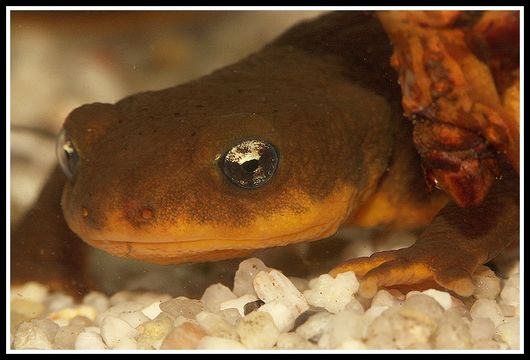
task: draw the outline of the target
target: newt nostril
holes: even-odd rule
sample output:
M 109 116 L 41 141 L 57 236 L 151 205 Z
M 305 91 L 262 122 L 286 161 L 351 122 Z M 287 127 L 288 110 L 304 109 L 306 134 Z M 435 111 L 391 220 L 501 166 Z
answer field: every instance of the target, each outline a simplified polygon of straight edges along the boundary
M 152 206 L 146 205 L 140 205 L 138 201 L 134 200 L 126 200 L 124 208 L 124 213 L 125 217 L 130 224 L 136 227 L 144 226 L 154 219 L 155 215 L 155 210 Z
M 81 210 L 82 210 L 82 216 L 83 218 L 87 218 L 89 213 L 87 208 L 83 206 Z
M 141 217 L 146 220 L 152 219 L 154 216 L 154 211 L 152 208 L 148 207 L 144 207 L 141 211 Z

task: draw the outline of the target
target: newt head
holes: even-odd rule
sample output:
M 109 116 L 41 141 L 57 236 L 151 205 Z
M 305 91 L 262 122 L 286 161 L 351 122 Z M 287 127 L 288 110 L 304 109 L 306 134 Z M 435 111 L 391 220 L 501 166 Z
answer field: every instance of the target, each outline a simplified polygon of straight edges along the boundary
M 69 177 L 62 198 L 62 207 L 68 226 L 86 242 L 113 254 L 159 263 L 173 263 L 234 257 L 256 249 L 318 239 L 332 235 L 354 208 L 374 190 L 391 154 L 396 115 L 387 99 L 361 83 L 352 82 L 341 58 L 314 56 L 305 50 L 287 46 L 269 48 L 238 63 L 195 81 L 177 87 L 130 96 L 114 104 L 91 104 L 75 109 L 65 121 L 63 135 L 58 144 L 58 152 Z

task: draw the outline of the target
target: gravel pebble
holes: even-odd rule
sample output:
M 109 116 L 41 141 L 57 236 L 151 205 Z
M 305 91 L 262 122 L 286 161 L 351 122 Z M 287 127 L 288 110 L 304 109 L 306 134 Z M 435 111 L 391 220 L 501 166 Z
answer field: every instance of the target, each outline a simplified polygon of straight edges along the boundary
M 177 298 L 173 299 L 160 303 L 160 309 L 164 312 L 171 314 L 175 317 L 179 316 L 183 316 L 189 319 L 194 319 L 197 314 L 204 310 L 204 304 L 199 300 L 195 300 L 182 297 Z
M 54 349 L 74 349 L 76 340 L 79 334 L 83 331 L 84 327 L 83 325 L 67 325 L 69 326 L 60 327 L 56 334 L 54 344 Z
M 337 313 L 342 310 L 352 300 L 352 296 L 356 293 L 359 287 L 359 283 L 354 273 L 352 271 L 339 274 L 334 278 L 328 274 L 324 274 L 315 279 L 311 280 L 309 283 L 310 290 L 304 291 L 304 295 L 310 305 L 324 308 L 330 312 Z
M 126 322 L 112 315 L 108 315 L 101 321 L 101 336 L 107 346 L 114 349 L 123 349 L 130 345 L 134 345 L 133 349 L 136 349 L 136 343 L 135 339 L 138 334 L 138 331 L 132 327 Z
M 512 349 L 520 349 L 520 328 L 519 321 L 515 319 L 511 319 L 496 327 L 496 333 L 500 339 L 506 343 Z
M 277 340 L 276 347 L 278 349 L 315 349 L 318 347 L 312 343 L 307 340 L 302 336 L 295 332 L 289 332 L 287 333 L 283 333 L 279 335 Z
M 82 331 L 77 337 L 75 341 L 74 348 L 76 350 L 102 350 L 107 348 L 100 334 L 96 333 L 92 331 Z
M 271 316 L 276 326 L 282 333 L 292 329 L 297 317 L 309 308 L 309 306 L 305 298 L 292 283 L 289 279 L 280 272 L 275 269 L 270 271 L 262 271 L 257 274 L 254 279 L 254 288 L 259 298 L 266 303 L 257 310 L 261 312 L 268 312 Z
M 206 332 L 202 328 L 196 324 L 189 322 L 185 322 L 172 329 L 164 339 L 159 349 L 193 349 L 197 348 L 199 342 L 205 335 L 206 337 Z
M 198 323 L 205 331 L 209 336 L 216 337 L 224 338 L 238 341 L 239 337 L 234 326 L 228 322 L 221 316 L 219 314 L 211 313 L 206 311 L 202 311 L 195 317 Z
M 320 312 L 313 315 L 304 323 L 296 328 L 295 332 L 301 336 L 305 339 L 309 340 L 318 341 L 324 332 L 326 326 L 333 316 L 333 315 L 327 312 Z
M 475 288 L 473 295 L 475 298 L 479 299 L 483 298 L 488 299 L 495 299 L 499 294 L 501 290 L 501 279 L 495 275 L 495 274 L 492 270 L 485 266 L 481 266 L 480 268 L 476 270 L 472 278 Z
M 363 298 L 357 293 L 358 283 L 354 273 L 340 274 L 334 278 L 326 274 L 310 279 L 287 277 L 279 271 L 269 268 L 256 258 L 242 261 L 236 275 L 234 291 L 219 283 L 208 286 L 200 300 L 183 297 L 172 298 L 162 293 L 121 291 L 109 297 L 101 293 L 91 292 L 77 305 L 69 295 L 49 291 L 36 282 L 14 288 L 10 307 L 11 345 L 13 349 L 148 349 L 353 349 L 516 349 L 520 347 L 519 318 L 519 273 L 512 273 L 508 279 L 501 280 L 487 268 L 482 268 L 474 276 L 476 290 L 473 296 L 468 298 L 453 297 L 448 292 L 432 289 L 402 293 L 394 289 L 379 289 L 372 299 Z
M 219 304 L 219 310 L 232 309 L 236 309 L 242 317 L 246 315 L 245 311 L 245 307 L 249 304 L 254 303 L 259 300 L 256 295 L 252 294 L 247 294 L 242 296 L 232 299 L 224 301 Z
M 160 300 L 158 300 L 143 308 L 141 311 L 146 317 L 152 320 L 153 319 L 157 317 L 162 311 L 159 305 L 163 302 Z
M 82 301 L 83 304 L 91 306 L 96 309 L 98 313 L 101 313 L 108 309 L 110 305 L 110 301 L 107 296 L 106 296 L 102 293 L 94 291 L 92 291 L 85 296 Z
M 478 299 L 472 306 L 470 310 L 470 316 L 474 319 L 481 318 L 481 317 L 490 319 L 496 327 L 503 323 L 504 318 L 501 310 L 498 304 L 494 300 L 488 299 Z
M 233 293 L 237 296 L 242 296 L 246 294 L 252 294 L 257 295 L 254 290 L 254 286 L 253 284 L 254 278 L 258 273 L 262 271 L 266 271 L 270 270 L 262 261 L 257 258 L 251 258 L 243 261 L 239 264 L 239 267 L 235 274 L 234 281 Z
M 138 326 L 136 330 L 138 331 L 139 335 L 137 338 L 137 343 L 138 349 L 147 350 L 160 349 L 163 340 L 166 336 L 172 329 L 172 325 L 173 321 L 169 316 L 160 316 L 155 319 L 148 321 Z
M 245 349 L 244 345 L 237 341 L 225 338 L 219 337 L 205 336 L 199 341 L 197 345 L 197 349 L 223 349 L 232 350 L 241 349 Z
M 208 287 L 204 292 L 201 300 L 206 310 L 214 313 L 220 311 L 221 309 L 220 305 L 225 302 L 236 299 L 237 297 L 228 287 L 220 283 L 218 283 Z
M 14 349 L 42 349 L 44 350 L 53 349 L 53 341 L 59 329 L 59 326 L 49 319 L 33 319 L 33 320 L 21 323 L 17 328 L 14 338 L 13 345 Z
M 241 342 L 249 349 L 267 349 L 271 348 L 275 345 L 280 333 L 271 316 L 265 312 L 252 312 L 244 317 L 238 324 L 237 329 L 236 329 Z
M 49 291 L 45 286 L 39 283 L 35 282 L 28 282 L 21 286 L 13 287 L 11 290 L 11 300 L 22 299 L 32 301 L 37 303 L 41 303 L 45 301 Z

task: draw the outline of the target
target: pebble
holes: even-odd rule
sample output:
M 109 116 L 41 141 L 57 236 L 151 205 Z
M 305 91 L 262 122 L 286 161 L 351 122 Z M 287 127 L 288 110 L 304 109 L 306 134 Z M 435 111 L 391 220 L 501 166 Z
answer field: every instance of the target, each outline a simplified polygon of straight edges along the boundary
M 232 309 L 232 308 L 237 310 L 241 316 L 246 316 L 245 309 L 247 304 L 253 303 L 259 300 L 256 295 L 252 294 L 247 294 L 242 296 L 227 300 L 219 304 L 219 310 Z
M 240 313 L 238 309 L 230 308 L 229 308 L 221 310 L 218 314 L 220 315 L 229 323 L 234 326 L 236 326 L 238 322 L 242 319 L 242 315 Z
M 142 311 L 135 311 L 133 312 L 124 312 L 119 314 L 118 317 L 122 320 L 126 321 L 131 327 L 136 328 L 141 325 L 151 320 L 150 318 L 145 315 Z
M 228 287 L 220 283 L 218 283 L 208 287 L 204 292 L 201 298 L 201 302 L 202 302 L 206 310 L 216 313 L 222 309 L 220 307 L 221 303 L 236 299 L 237 297 Z
M 370 349 L 516 349 L 520 347 L 519 320 L 519 273 L 512 273 L 508 279 L 502 280 L 486 267 L 474 274 L 475 291 L 472 297 L 459 299 L 446 292 L 433 289 L 403 293 L 393 289 L 380 289 L 371 300 L 358 295 L 358 281 L 353 273 L 343 273 L 334 278 L 326 274 L 310 280 L 284 276 L 281 272 L 267 267 L 259 260 L 255 258 L 241 262 L 237 275 L 238 279 L 233 291 L 221 283 L 208 286 L 200 300 L 179 297 L 172 299 L 169 295 L 151 292 L 143 293 L 122 291 L 110 297 L 98 292 L 92 292 L 85 296 L 81 304 L 75 304 L 72 297 L 58 292 L 51 293 L 38 282 L 12 288 L 10 320 L 12 349 L 97 349 L 305 349 L 330 348 L 355 350 Z
M 340 273 L 335 278 L 328 274 L 324 274 L 315 279 L 312 279 L 309 283 L 310 290 L 304 291 L 304 295 L 310 305 L 321 307 L 332 313 L 338 313 L 352 300 L 352 296 L 356 293 L 359 287 L 359 283 L 354 273 L 350 271 L 348 272 Z
M 143 350 L 161 349 L 160 348 L 163 340 L 166 336 L 172 329 L 172 325 L 173 321 L 169 316 L 162 315 L 153 320 L 148 321 L 138 326 L 136 330 L 138 331 L 139 335 L 136 340 L 137 340 L 137 348 Z
M 277 270 L 272 270 L 270 271 L 262 271 L 257 274 L 254 279 L 254 288 L 258 297 L 266 303 L 277 301 L 291 305 L 299 310 L 303 309 L 304 312 L 308 307 L 307 302 L 302 294 L 287 277 Z
M 113 305 L 109 308 L 103 312 L 97 315 L 95 319 L 96 324 L 101 324 L 107 316 L 119 317 L 120 314 L 127 313 L 134 313 L 142 310 L 143 306 L 142 304 L 137 302 L 125 301 L 125 302 Z
M 244 316 L 258 309 L 265 303 L 262 300 L 258 299 L 256 300 L 245 304 L 243 308 L 244 313 L 243 316 Z
M 371 322 L 363 315 L 351 310 L 345 310 L 338 313 L 334 316 L 331 319 L 327 324 L 324 333 L 329 333 L 329 346 L 332 348 L 340 348 L 345 343 L 352 340 L 360 340 L 365 337 L 368 327 Z
M 128 346 L 134 346 L 131 348 L 136 349 L 136 341 L 134 340 L 138 334 L 138 331 L 132 327 L 126 322 L 113 315 L 108 315 L 101 321 L 101 336 L 107 346 L 113 349 L 124 349 Z
M 305 322 L 301 325 L 296 328 L 295 332 L 307 340 L 311 340 L 317 342 L 320 338 L 324 332 L 326 326 L 334 315 L 327 312 L 320 312 L 313 315 Z
M 159 305 L 163 302 L 159 300 L 158 300 L 143 308 L 141 311 L 146 317 L 152 320 L 153 319 L 157 317 L 162 311 Z
M 36 303 L 43 303 L 48 295 L 49 289 L 42 284 L 35 282 L 28 282 L 21 286 L 13 287 L 11 290 L 11 300 L 22 299 L 32 301 Z
M 495 350 L 500 349 L 500 347 L 499 343 L 493 340 L 479 340 L 477 341 L 472 343 L 472 349 L 485 350 Z
M 486 299 L 478 299 L 472 306 L 470 310 L 470 316 L 474 319 L 481 318 L 481 317 L 490 319 L 496 327 L 503 323 L 504 318 L 501 310 L 498 304 L 494 300 Z
M 260 312 L 265 312 L 269 313 L 273 320 L 277 328 L 282 332 L 286 332 L 291 330 L 294 326 L 296 319 L 300 313 L 291 307 L 283 303 L 276 301 L 272 301 L 261 306 L 257 311 Z
M 158 302 L 161 303 L 172 299 L 171 295 L 155 292 L 149 292 L 141 293 L 135 292 L 131 294 L 131 301 L 138 302 L 144 305 L 144 306 L 148 306 L 154 302 Z
M 474 319 L 470 322 L 469 329 L 470 334 L 472 342 L 476 342 L 484 340 L 488 340 L 492 339 L 495 334 L 495 326 L 489 318 L 481 317 Z
M 83 316 L 91 320 L 95 320 L 97 315 L 97 310 L 91 306 L 85 305 L 81 305 L 71 308 L 64 308 L 58 311 L 50 313 L 47 317 L 52 320 L 56 321 L 63 320 L 67 323 L 72 319 L 78 316 Z
M 442 291 L 434 289 L 429 289 L 424 291 L 421 293 L 431 297 L 438 302 L 439 305 L 445 310 L 446 310 L 450 309 L 453 305 L 453 301 L 451 295 L 447 292 Z
M 366 332 L 366 344 L 369 349 L 430 349 L 431 347 L 429 340 L 436 327 L 436 322 L 422 311 L 418 311 L 412 308 L 403 308 L 395 307 L 387 310 L 372 321 Z
M 257 310 L 261 312 L 267 312 L 271 315 L 276 326 L 282 333 L 292 329 L 297 317 L 310 307 L 304 297 L 285 275 L 275 269 L 270 271 L 262 271 L 257 274 L 254 279 L 254 288 L 258 297 L 266 303 Z
M 81 325 L 85 327 L 89 326 L 93 324 L 93 321 L 85 316 L 79 315 L 77 316 L 76 316 L 69 321 L 69 325 Z
M 36 302 L 31 300 L 21 298 L 17 299 L 11 301 L 10 305 L 11 309 L 11 312 L 14 312 L 22 316 L 27 319 L 31 319 L 36 318 L 42 314 L 43 314 L 45 310 L 45 306 L 41 303 Z
M 520 325 L 518 319 L 510 319 L 496 327 L 496 335 L 510 347 L 510 349 L 520 349 Z
M 238 297 L 242 296 L 246 294 L 252 294 L 256 295 L 253 284 L 254 278 L 258 273 L 262 271 L 266 271 L 270 270 L 262 261 L 256 258 L 251 258 L 241 262 L 238 269 L 235 274 L 234 281 L 233 293 Z
M 501 279 L 495 275 L 495 273 L 489 268 L 485 266 L 482 266 L 474 272 L 472 279 L 475 287 L 473 294 L 475 298 L 479 299 L 483 298 L 488 299 L 495 299 L 499 294 L 501 290 Z
M 79 334 L 75 340 L 74 347 L 75 350 L 102 350 L 107 348 L 100 334 L 92 331 L 84 331 Z
M 196 349 L 200 340 L 205 336 L 206 336 L 206 332 L 202 328 L 196 324 L 189 322 L 185 322 L 172 329 L 164 339 L 161 344 L 160 349 L 164 350 L 175 349 Z
M 392 307 L 401 304 L 401 302 L 387 290 L 381 289 L 376 294 L 372 299 L 370 307 Z
M 239 323 L 236 330 L 242 343 L 244 344 L 246 348 L 253 349 L 270 349 L 275 345 L 280 333 L 271 316 L 265 312 L 252 312 L 244 317 Z
M 84 327 L 83 325 L 66 325 L 68 326 L 60 327 L 56 334 L 54 342 L 54 349 L 74 349 L 76 340 L 79 334 L 83 331 Z
M 468 324 L 455 312 L 447 312 L 438 324 L 434 338 L 434 347 L 437 349 L 463 349 L 470 348 L 472 337 L 471 337 Z
M 356 339 L 351 339 L 341 342 L 337 347 L 337 349 L 342 349 L 359 350 L 363 350 L 367 349 L 367 348 L 363 341 Z
M 206 311 L 202 311 L 195 317 L 198 323 L 205 331 L 209 336 L 216 337 L 224 338 L 234 340 L 238 340 L 239 338 L 235 327 L 218 314 L 212 313 Z
M 60 293 L 53 293 L 47 297 L 43 303 L 46 307 L 48 312 L 55 312 L 68 307 L 75 307 L 74 299 L 70 296 Z
M 237 341 L 225 338 L 219 337 L 205 336 L 197 343 L 197 349 L 225 349 L 230 350 L 245 349 L 244 345 Z
M 303 337 L 297 333 L 293 332 L 289 332 L 287 333 L 283 333 L 279 335 L 276 343 L 276 349 L 316 349 L 317 347 L 316 345 L 310 342 Z
M 96 309 L 98 313 L 101 313 L 108 309 L 110 305 L 110 300 L 103 294 L 99 292 L 93 291 L 91 292 L 90 292 L 83 298 L 82 303 L 86 305 L 91 306 Z
M 174 299 L 173 299 L 160 303 L 160 309 L 164 312 L 168 313 L 175 317 L 179 316 L 183 316 L 189 319 L 195 319 L 197 314 L 204 310 L 204 304 L 199 300 L 194 300 L 183 297 L 179 297 Z
M 500 298 L 503 304 L 509 305 L 519 308 L 520 301 L 519 296 L 520 292 L 519 287 L 519 274 L 513 274 L 509 279 L 505 281 L 504 287 L 500 294 Z
M 434 297 L 417 292 L 410 292 L 407 296 L 406 300 L 403 304 L 403 308 L 414 310 L 415 314 L 421 312 L 423 317 L 427 317 L 431 319 L 437 319 L 441 318 L 444 314 L 444 309 L 440 303 Z
M 49 319 L 34 319 L 23 323 L 22 323 L 17 327 L 13 342 L 14 349 L 53 349 L 53 341 L 58 330 L 59 330 L 59 326 Z

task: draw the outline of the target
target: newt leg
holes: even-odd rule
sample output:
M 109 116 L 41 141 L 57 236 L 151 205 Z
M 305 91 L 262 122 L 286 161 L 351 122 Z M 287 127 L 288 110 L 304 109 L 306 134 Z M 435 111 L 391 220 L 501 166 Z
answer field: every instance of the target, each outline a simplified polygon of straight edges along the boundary
M 372 297 L 379 286 L 390 287 L 433 282 L 461 296 L 470 296 L 475 291 L 471 276 L 479 266 L 489 261 L 519 236 L 519 179 L 513 170 L 508 170 L 502 179 L 498 180 L 483 203 L 479 207 L 461 208 L 453 203 L 448 204 L 436 217 L 421 235 L 415 244 L 408 248 L 377 253 L 372 256 L 350 260 L 334 268 L 330 273 L 334 275 L 347 271 L 352 271 L 362 278 L 360 291 L 363 296 Z
M 31 281 L 35 281 L 45 284 L 52 290 L 61 290 L 67 292 L 76 297 L 84 295 L 90 287 L 86 275 L 86 268 L 85 263 L 88 246 L 75 235 L 68 227 L 63 217 L 60 201 L 63 187 L 66 179 L 58 165 L 49 178 L 36 202 L 12 231 L 10 247 L 10 265 L 11 285 L 16 285 Z

